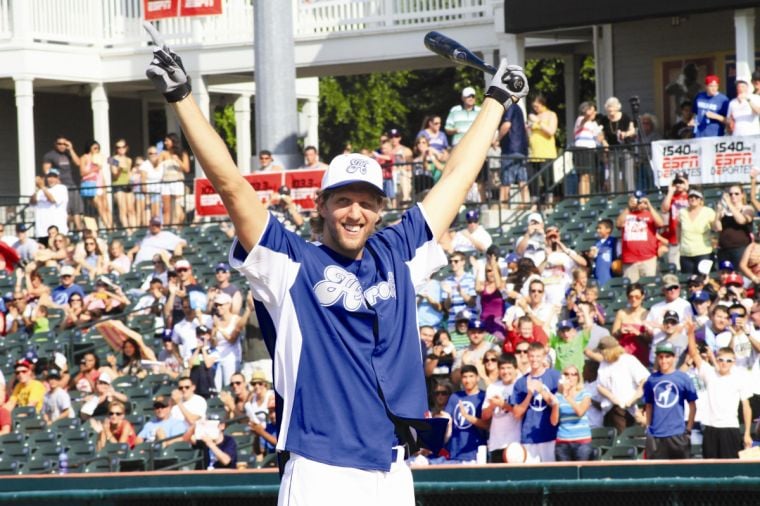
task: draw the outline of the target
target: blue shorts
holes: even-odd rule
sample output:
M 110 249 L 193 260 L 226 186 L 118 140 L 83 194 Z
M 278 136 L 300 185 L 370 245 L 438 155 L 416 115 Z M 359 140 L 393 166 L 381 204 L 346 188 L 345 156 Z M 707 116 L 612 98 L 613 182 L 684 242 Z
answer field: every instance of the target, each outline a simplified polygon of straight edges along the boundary
M 396 194 L 396 190 L 395 185 L 393 179 L 383 179 L 383 189 L 386 195 L 386 197 L 390 199 L 395 198 Z
M 527 182 L 527 177 L 526 158 L 522 155 L 510 155 L 502 157 L 501 181 L 502 185 L 510 185 Z

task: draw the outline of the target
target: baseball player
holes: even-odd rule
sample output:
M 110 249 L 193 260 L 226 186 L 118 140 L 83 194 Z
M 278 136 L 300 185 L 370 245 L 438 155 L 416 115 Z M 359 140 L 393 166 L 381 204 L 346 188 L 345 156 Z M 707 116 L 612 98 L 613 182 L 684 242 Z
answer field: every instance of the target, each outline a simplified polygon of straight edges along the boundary
M 284 228 L 261 203 L 254 189 L 242 178 L 225 145 L 198 108 L 191 94 L 190 80 L 179 57 L 164 45 L 157 31 L 146 25 L 156 46 L 146 74 L 172 105 L 195 155 L 223 201 L 237 231 L 230 253 L 230 264 L 246 276 L 256 300 L 256 309 L 274 364 L 274 383 L 280 427 L 277 447 L 283 463 L 279 505 L 325 504 L 414 505 L 412 474 L 404 462 L 406 446 L 415 444 L 412 435 L 445 430 L 445 421 L 426 417 L 426 391 L 416 318 L 415 289 L 447 261 L 437 240 L 447 231 L 483 163 L 488 148 L 505 108 L 526 95 L 527 87 L 511 91 L 504 82 L 516 75 L 527 83 L 521 68 L 501 62 L 477 119 L 452 154 L 441 179 L 420 204 L 407 211 L 399 224 L 376 232 L 384 202 L 382 171 L 376 160 L 357 154 L 339 155 L 327 166 L 316 207 L 324 226 L 322 243 L 309 243 Z

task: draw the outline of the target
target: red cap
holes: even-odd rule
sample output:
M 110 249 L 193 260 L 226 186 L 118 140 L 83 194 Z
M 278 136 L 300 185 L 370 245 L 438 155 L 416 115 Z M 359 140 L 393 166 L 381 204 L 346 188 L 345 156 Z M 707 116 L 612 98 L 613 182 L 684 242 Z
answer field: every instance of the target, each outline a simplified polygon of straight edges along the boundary
M 705 76 L 705 85 L 709 85 L 713 83 L 719 84 L 721 82 L 720 81 L 717 75 L 712 74 Z
M 734 272 L 733 272 L 729 274 L 728 274 L 725 279 L 723 283 L 725 286 L 733 284 L 740 286 L 743 286 L 743 277 L 738 274 Z
M 14 368 L 24 367 L 31 370 L 33 366 L 32 362 L 25 358 L 23 358 L 16 361 Z

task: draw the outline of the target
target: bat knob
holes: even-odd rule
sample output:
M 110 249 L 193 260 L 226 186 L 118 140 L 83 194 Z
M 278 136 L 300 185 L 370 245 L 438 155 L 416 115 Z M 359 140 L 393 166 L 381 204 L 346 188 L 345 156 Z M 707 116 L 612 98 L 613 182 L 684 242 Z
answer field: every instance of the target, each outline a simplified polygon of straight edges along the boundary
M 525 81 L 521 76 L 508 74 L 503 77 L 503 82 L 509 90 L 518 93 L 522 91 L 525 86 Z

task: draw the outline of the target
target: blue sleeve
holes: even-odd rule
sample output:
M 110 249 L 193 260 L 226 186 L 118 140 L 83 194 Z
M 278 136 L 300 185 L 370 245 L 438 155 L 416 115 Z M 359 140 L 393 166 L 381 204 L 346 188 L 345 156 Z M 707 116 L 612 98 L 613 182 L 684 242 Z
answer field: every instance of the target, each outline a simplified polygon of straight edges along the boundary
M 729 103 L 729 99 L 725 96 L 719 112 L 720 115 L 725 116 L 727 115 Z
M 392 247 L 394 252 L 400 254 L 404 261 L 408 261 L 414 258 L 419 248 L 429 241 L 433 240 L 433 236 L 420 205 L 411 208 L 403 214 L 401 222 L 397 224 L 383 229 L 376 234 L 385 241 Z
M 527 381 L 524 377 L 517 380 L 516 382 L 509 400 L 509 403 L 514 406 L 522 403 L 525 399 L 527 395 Z
M 689 376 L 684 373 L 682 378 L 684 393 L 684 397 L 687 402 L 692 402 L 698 400 L 698 395 L 694 385 Z
M 643 394 L 644 402 L 647 404 L 653 404 L 653 391 L 651 381 L 647 380 L 644 385 L 643 390 Z

